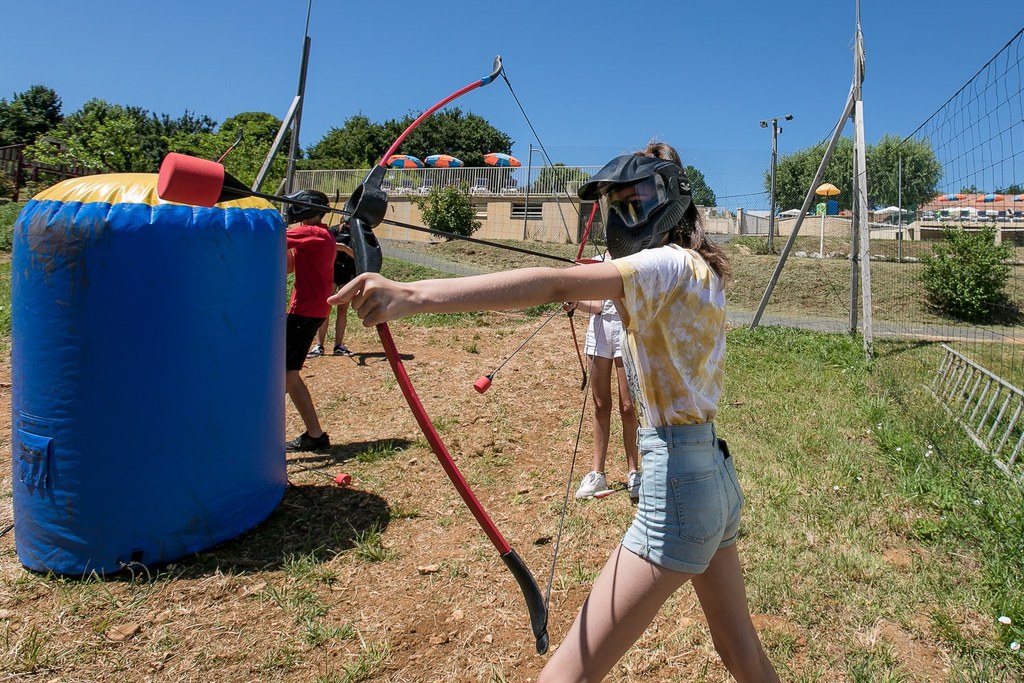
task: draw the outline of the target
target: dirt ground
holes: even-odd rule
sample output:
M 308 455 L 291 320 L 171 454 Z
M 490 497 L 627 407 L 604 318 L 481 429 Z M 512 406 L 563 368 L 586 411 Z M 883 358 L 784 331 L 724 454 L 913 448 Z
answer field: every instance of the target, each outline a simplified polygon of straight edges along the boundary
M 27 573 L 17 560 L 12 532 L 0 539 L 0 680 L 83 681 L 532 681 L 548 658 L 536 656 L 525 605 L 519 589 L 426 446 L 372 332 L 353 326 L 346 340 L 356 356 L 310 359 L 304 373 L 333 445 L 329 453 L 288 455 L 289 489 L 269 520 L 235 540 L 153 571 L 153 579 L 67 580 Z M 567 479 L 583 403 L 579 366 L 564 317 L 558 316 L 498 374 L 486 395 L 473 391 L 474 380 L 491 370 L 537 326 L 539 320 L 495 313 L 475 328 L 393 326 L 396 341 L 424 404 L 480 501 L 545 590 L 567 488 Z M 619 539 L 633 513 L 627 497 L 620 493 L 595 502 L 569 502 L 552 590 L 549 630 L 553 649 L 561 641 L 598 570 Z M 730 680 L 718 660 L 691 589 L 679 591 L 609 679 L 615 681 Z M 0 367 L 0 530 L 12 522 L 10 442 L 10 362 Z M 811 634 L 777 615 L 754 615 L 769 639 L 791 643 L 787 664 L 796 670 Z M 589 411 L 571 488 L 589 468 Z M 620 449 L 609 455 L 609 479 L 623 481 L 626 466 Z M 286 437 L 303 430 L 295 410 L 286 402 Z M 341 489 L 332 480 L 341 471 L 353 476 L 353 485 Z M 927 652 L 917 652 L 924 678 L 933 664 Z M 367 542 L 380 532 L 380 544 Z
M 258 528 L 222 546 L 153 571 L 155 581 L 57 579 L 29 573 L 17 562 L 12 531 L 0 536 L 0 634 L 3 678 L 64 681 L 162 680 L 283 681 L 338 680 L 443 681 L 531 680 L 547 659 L 536 656 L 525 605 L 517 585 L 447 479 L 421 435 L 372 331 L 352 326 L 346 340 L 356 356 L 311 359 L 303 372 L 333 444 L 329 453 L 288 455 L 289 487 L 278 510 Z M 492 388 L 483 396 L 472 389 L 477 377 L 488 373 L 544 319 L 495 314 L 477 329 L 423 328 L 393 325 L 396 341 L 423 402 L 479 500 L 545 590 L 583 398 L 580 369 L 564 317 L 559 316 L 495 376 Z M 550 629 L 552 646 L 560 642 L 593 577 L 617 541 L 631 514 L 628 498 L 620 493 L 588 506 L 571 503 L 552 592 Z M 3 453 L 0 465 L 0 530 L 12 523 L 10 442 L 11 394 L 9 359 L 0 369 L 0 431 Z M 371 561 L 359 556 L 360 540 L 379 528 L 383 560 Z M 589 467 L 589 437 L 586 429 L 572 486 Z M 286 437 L 303 431 L 297 413 L 286 401 Z M 621 453 L 610 460 L 610 476 L 624 480 L 625 464 Z M 358 462 L 358 453 L 398 450 L 373 462 Z M 342 471 L 353 476 L 351 487 L 338 488 L 331 479 Z M 26 646 L 36 639 L 43 641 L 37 652 Z M 312 579 L 295 565 L 311 567 Z

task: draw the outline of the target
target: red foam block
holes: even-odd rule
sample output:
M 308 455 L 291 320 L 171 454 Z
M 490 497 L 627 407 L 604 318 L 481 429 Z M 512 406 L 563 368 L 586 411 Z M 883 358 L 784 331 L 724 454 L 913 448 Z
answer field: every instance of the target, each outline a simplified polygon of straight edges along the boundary
M 220 163 L 177 153 L 170 153 L 164 158 L 159 171 L 157 190 L 158 196 L 163 200 L 200 206 L 215 206 L 220 196 L 224 185 L 225 169 Z
M 346 487 L 350 485 L 352 480 L 351 476 L 346 473 L 340 473 L 335 477 L 335 481 L 338 486 Z
M 482 394 L 488 390 L 491 385 L 491 381 L 490 377 L 486 376 L 482 376 L 475 382 L 474 387 L 477 392 Z

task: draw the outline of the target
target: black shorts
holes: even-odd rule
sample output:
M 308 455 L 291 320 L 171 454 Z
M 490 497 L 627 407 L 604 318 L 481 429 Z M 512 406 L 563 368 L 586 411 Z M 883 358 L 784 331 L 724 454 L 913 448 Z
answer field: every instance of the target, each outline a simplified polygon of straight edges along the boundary
M 313 340 L 320 326 L 326 318 L 315 318 L 293 314 L 288 314 L 286 320 L 286 371 L 293 371 L 301 370 Z

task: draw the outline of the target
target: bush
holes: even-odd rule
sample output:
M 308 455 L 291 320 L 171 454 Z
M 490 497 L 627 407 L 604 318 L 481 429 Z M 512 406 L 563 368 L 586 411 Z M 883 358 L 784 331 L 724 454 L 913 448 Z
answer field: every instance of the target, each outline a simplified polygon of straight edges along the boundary
M 425 224 L 431 229 L 469 237 L 482 226 L 476 219 L 476 211 L 470 198 L 467 184 L 460 186 L 433 187 L 426 197 L 419 197 L 412 199 L 421 210 Z
M 944 230 L 944 242 L 936 247 L 933 255 L 923 257 L 924 267 L 921 276 L 928 298 L 928 303 L 939 312 L 964 321 L 980 323 L 1001 322 L 1010 300 L 1004 289 L 1011 271 L 1010 265 L 1004 262 L 1012 256 L 1012 248 L 1009 244 L 996 245 L 995 240 L 996 228 L 989 226 L 971 233 L 955 226 Z
M 0 171 L 0 197 L 7 198 L 12 198 L 14 193 L 14 181 L 5 173 Z
M 0 251 L 10 251 L 12 246 L 13 227 L 20 212 L 27 202 L 20 201 L 18 202 L 12 202 L 0 205 Z
M 749 250 L 752 254 L 759 255 L 771 255 L 779 252 L 777 248 L 769 249 L 767 237 L 744 236 L 735 238 L 730 241 L 732 246 L 740 247 L 741 246 Z

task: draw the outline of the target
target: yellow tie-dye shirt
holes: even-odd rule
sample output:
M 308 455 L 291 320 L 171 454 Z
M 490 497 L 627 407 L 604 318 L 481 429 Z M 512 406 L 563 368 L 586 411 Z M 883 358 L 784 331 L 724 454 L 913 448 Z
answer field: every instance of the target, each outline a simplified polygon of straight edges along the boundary
M 653 427 L 711 422 L 715 417 L 724 377 L 725 343 L 725 297 L 720 279 L 697 252 L 674 245 L 650 249 L 612 261 L 622 277 L 626 297 L 618 307 L 626 333 L 626 342 L 622 351 L 627 379 L 641 427 Z

